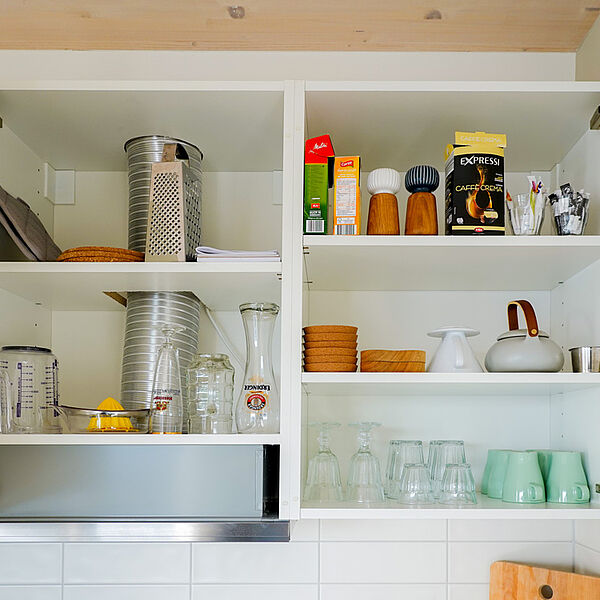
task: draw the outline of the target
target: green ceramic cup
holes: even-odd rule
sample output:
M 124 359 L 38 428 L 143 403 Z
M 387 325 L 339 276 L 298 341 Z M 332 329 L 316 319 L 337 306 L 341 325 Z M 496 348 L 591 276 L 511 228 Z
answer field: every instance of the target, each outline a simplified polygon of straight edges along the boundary
M 509 454 L 507 464 L 506 473 L 503 484 L 502 501 L 513 503 L 531 504 L 544 503 L 546 499 L 544 483 L 542 473 L 539 464 L 537 453 L 526 451 L 514 451 Z
M 490 470 L 487 486 L 487 494 L 489 498 L 502 499 L 503 495 L 503 485 L 506 473 L 508 462 L 508 458 L 512 451 L 506 450 L 491 450 L 493 463 Z
M 527 450 L 530 452 L 537 452 L 540 469 L 545 483 L 547 482 L 551 461 L 551 456 L 553 451 L 548 449 L 538 449 L 536 450 Z
M 484 496 L 488 494 L 488 489 L 490 477 L 491 472 L 496 462 L 499 452 L 508 452 L 508 450 L 490 449 L 487 454 L 487 461 L 484 470 L 481 485 L 481 492 Z
M 582 462 L 580 453 L 571 451 L 552 451 L 551 464 L 547 482 L 547 488 L 548 502 L 555 503 L 582 504 L 590 502 L 590 492 Z

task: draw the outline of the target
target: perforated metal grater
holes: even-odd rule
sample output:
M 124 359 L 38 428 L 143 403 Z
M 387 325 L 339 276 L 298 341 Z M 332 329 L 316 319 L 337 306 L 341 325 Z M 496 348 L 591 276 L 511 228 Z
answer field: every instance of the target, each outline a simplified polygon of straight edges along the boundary
M 201 233 L 201 180 L 195 176 L 185 162 L 176 159 L 177 144 L 165 144 L 161 162 L 152 164 L 149 209 L 146 242 L 146 261 L 179 261 L 194 260 L 196 248 L 200 245 Z

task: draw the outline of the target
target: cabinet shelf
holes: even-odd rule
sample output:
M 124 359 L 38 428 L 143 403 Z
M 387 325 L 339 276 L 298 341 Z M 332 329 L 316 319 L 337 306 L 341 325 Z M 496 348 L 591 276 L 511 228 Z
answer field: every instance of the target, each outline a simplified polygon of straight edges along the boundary
M 363 508 L 341 503 L 335 506 L 319 507 L 312 507 L 304 506 L 301 510 L 301 519 L 566 519 L 570 520 L 579 519 L 600 519 L 600 504 L 563 505 L 546 503 L 529 505 L 505 503 L 500 500 L 490 499 L 486 496 L 478 495 L 478 502 L 475 506 L 457 508 L 440 504 L 417 508 L 387 501 L 382 507 Z
M 121 306 L 102 292 L 109 291 L 123 293 L 129 291 L 193 291 L 208 308 L 220 310 L 237 310 L 240 303 L 255 301 L 270 301 L 279 302 L 281 262 L 246 262 L 236 261 L 223 263 L 116 263 L 0 262 L 0 288 L 52 310 L 120 310 Z M 252 297 L 257 293 L 261 297 Z
M 518 391 L 519 396 L 543 396 L 587 389 L 600 386 L 600 374 L 562 373 L 485 373 L 463 374 L 427 373 L 302 373 L 302 382 L 306 392 L 317 395 L 340 396 L 399 396 L 432 396 L 436 395 L 453 396 L 494 396 L 511 395 Z
M 94 446 L 131 445 L 176 446 L 201 445 L 210 446 L 221 445 L 225 446 L 238 445 L 280 445 L 280 434 L 266 434 L 262 435 L 236 434 L 194 435 L 195 434 L 166 435 L 114 434 L 104 433 L 102 434 L 0 434 L 0 446 L 19 445 L 25 446 L 46 445 L 77 445 Z
M 306 272 L 311 290 L 419 291 L 436 290 L 496 291 L 507 290 L 551 290 L 600 259 L 600 236 L 538 236 L 524 237 L 512 236 L 484 237 L 430 236 L 366 236 L 304 236 Z

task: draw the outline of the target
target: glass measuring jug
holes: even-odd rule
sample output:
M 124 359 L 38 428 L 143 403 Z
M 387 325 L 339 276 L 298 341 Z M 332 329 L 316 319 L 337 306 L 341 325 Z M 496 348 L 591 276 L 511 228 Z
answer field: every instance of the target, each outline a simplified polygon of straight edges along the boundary
M 57 412 L 55 408 L 58 404 L 58 363 L 50 349 L 33 346 L 3 346 L 0 352 L 0 367 L 6 374 L 10 383 L 10 390 L 8 394 L 7 413 L 11 432 L 20 433 L 56 433 L 60 431 Z

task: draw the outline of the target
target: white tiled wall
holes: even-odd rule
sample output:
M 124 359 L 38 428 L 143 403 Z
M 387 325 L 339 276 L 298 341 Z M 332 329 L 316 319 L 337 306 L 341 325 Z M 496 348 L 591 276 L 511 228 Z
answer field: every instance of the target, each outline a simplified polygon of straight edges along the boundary
M 587 575 L 600 576 L 600 521 L 592 520 L 594 521 L 581 521 L 575 523 L 575 555 L 574 559 L 576 572 Z
M 489 566 L 494 560 L 508 559 L 572 570 L 575 558 L 579 571 L 600 575 L 600 522 L 578 522 L 576 528 L 577 544 L 573 543 L 574 524 L 570 521 L 416 521 L 305 521 L 294 524 L 291 543 L 64 543 L 0 543 L 0 600 L 281 600 L 389 600 L 487 600 Z

